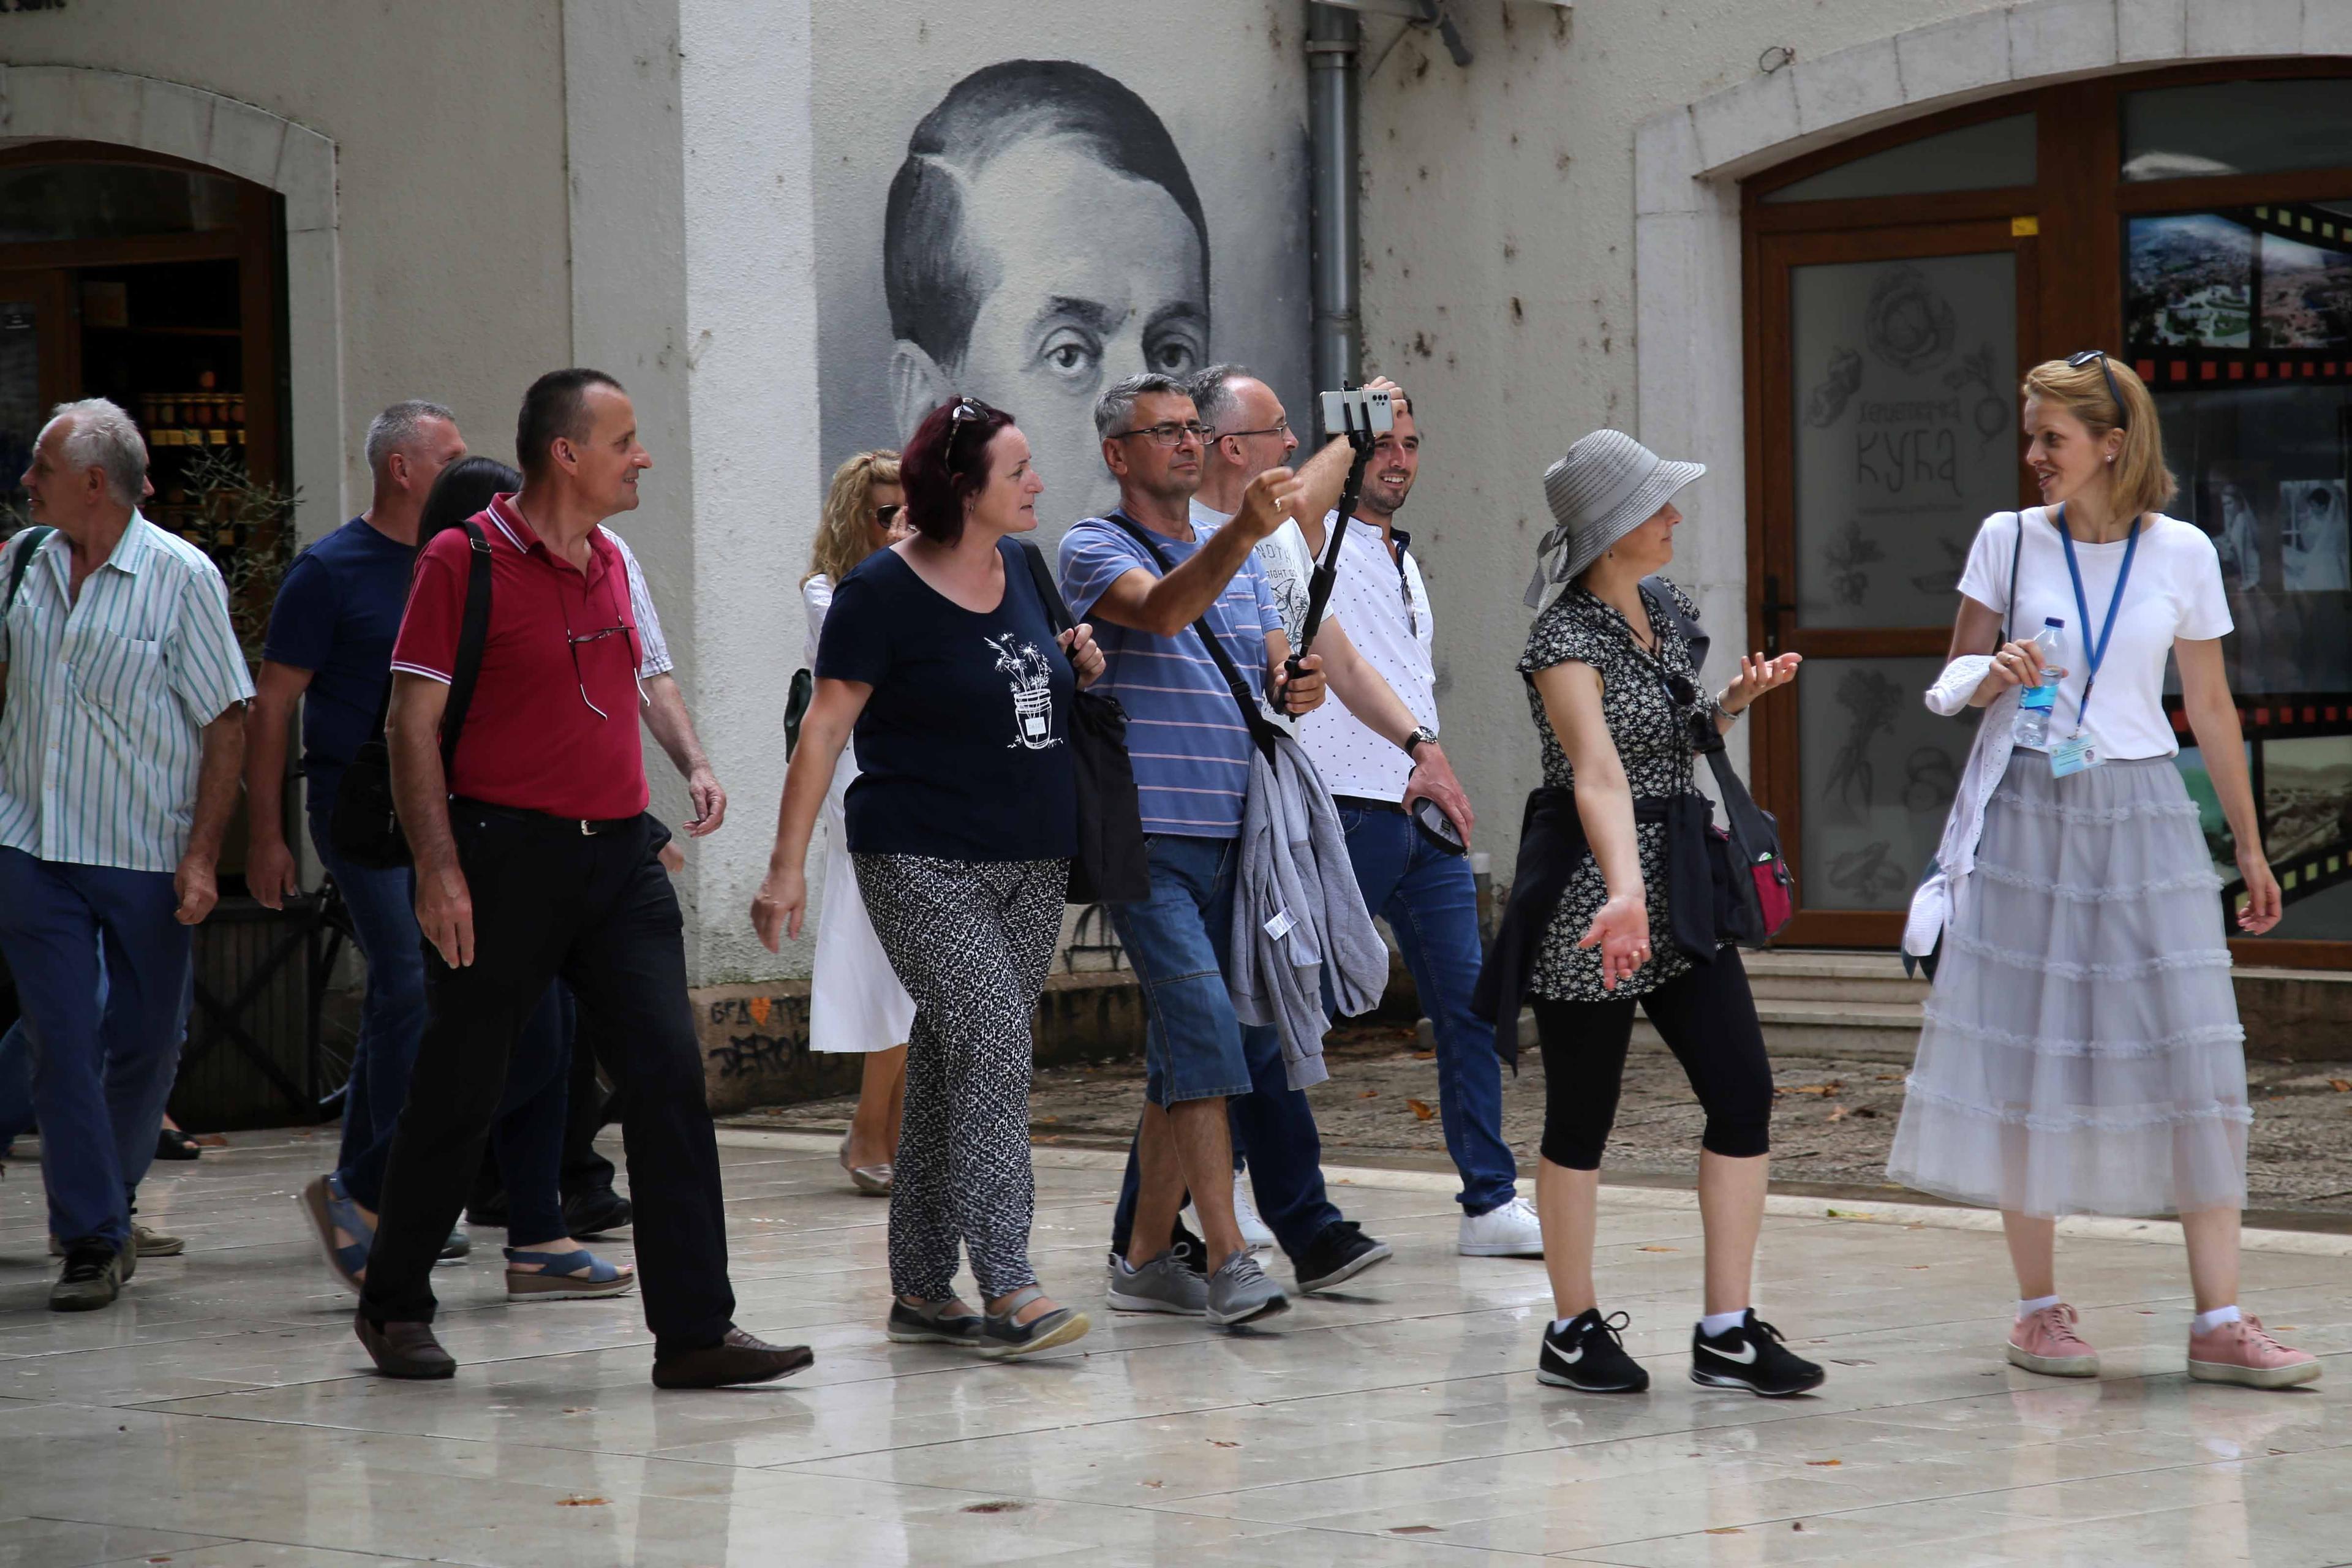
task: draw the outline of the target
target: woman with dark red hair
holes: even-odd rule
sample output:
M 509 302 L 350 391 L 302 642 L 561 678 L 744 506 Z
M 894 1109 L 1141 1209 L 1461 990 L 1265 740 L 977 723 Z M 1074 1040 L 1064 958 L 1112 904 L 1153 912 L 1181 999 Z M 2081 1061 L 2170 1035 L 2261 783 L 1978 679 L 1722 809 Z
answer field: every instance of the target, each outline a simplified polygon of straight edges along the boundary
M 769 949 L 800 931 L 807 900 L 804 864 L 814 821 L 844 745 L 855 735 L 859 775 L 845 797 L 846 837 L 864 903 L 893 968 L 915 1003 L 889 1225 L 892 1342 L 961 1345 L 996 1357 L 1029 1354 L 1083 1336 L 1088 1319 L 1045 1296 L 1027 1258 L 1034 1196 L 1027 1136 L 1033 1016 L 1058 937 L 1076 835 L 1076 780 L 1066 735 L 1070 696 L 1104 668 L 1087 626 L 1057 637 L 1016 536 L 1036 528 L 1035 500 L 1045 487 L 1011 416 L 967 397 L 934 408 L 902 452 L 901 480 L 913 536 L 871 554 L 838 583 L 818 647 L 815 691 L 786 781 L 771 867 L 751 913 Z M 951 1289 L 961 1246 L 968 1253 L 987 1311 L 975 1314 Z

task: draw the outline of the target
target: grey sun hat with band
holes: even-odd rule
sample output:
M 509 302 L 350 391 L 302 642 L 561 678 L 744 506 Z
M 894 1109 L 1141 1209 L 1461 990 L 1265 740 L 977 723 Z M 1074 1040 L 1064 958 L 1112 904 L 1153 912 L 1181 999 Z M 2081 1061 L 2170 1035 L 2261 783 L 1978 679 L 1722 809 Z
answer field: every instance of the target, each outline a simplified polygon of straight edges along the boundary
M 1630 435 L 1604 427 L 1580 438 L 1544 473 L 1545 493 L 1557 525 L 1538 544 L 1536 568 L 1524 600 L 1528 606 L 1541 612 L 1608 548 L 1653 516 L 1674 495 L 1706 472 L 1703 464 L 1663 460 Z

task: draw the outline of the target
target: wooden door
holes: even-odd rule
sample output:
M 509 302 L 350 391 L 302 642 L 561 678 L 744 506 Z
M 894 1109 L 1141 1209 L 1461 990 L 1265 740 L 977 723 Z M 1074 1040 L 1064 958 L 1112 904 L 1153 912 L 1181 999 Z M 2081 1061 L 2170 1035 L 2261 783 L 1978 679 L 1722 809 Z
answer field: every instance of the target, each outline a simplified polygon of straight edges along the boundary
M 1985 514 L 2017 506 L 2023 493 L 2015 389 L 2033 353 L 2035 221 L 2007 217 L 1942 225 L 1759 236 L 1752 294 L 1761 402 L 1759 517 L 1751 542 L 1751 602 L 1769 649 L 1806 657 L 1793 700 L 1762 704 L 1754 742 L 1759 795 L 1779 816 L 1797 879 L 1798 914 L 1785 939 L 1793 943 L 1892 945 L 1912 889 L 1932 854 L 1974 731 L 1970 721 L 1937 718 L 1919 700 L 1944 660 L 1965 556 Z
M 5 527 L 24 521 L 25 494 L 19 482 L 35 442 L 54 405 L 79 395 L 79 339 L 69 273 L 57 268 L 0 269 L 0 508 L 12 514 Z

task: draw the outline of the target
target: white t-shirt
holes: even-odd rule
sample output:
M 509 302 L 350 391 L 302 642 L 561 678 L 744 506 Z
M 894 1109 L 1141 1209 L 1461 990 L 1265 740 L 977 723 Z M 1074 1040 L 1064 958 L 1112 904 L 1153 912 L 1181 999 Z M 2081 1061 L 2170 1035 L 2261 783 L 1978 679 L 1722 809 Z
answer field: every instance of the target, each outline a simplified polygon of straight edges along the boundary
M 1279 529 L 1256 543 L 1255 550 L 1266 576 L 1287 637 L 1296 648 L 1306 619 L 1314 563 L 1296 520 L 1286 520 Z M 1336 603 L 1327 605 L 1327 619 L 1338 618 Z
M 1391 557 L 1377 525 L 1352 521 L 1345 536 L 1328 610 L 1346 622 L 1349 639 L 1413 714 L 1417 723 L 1434 731 L 1439 728 L 1434 689 L 1433 616 L 1425 584 L 1408 548 L 1400 559 Z M 1413 765 L 1410 757 L 1392 742 L 1370 729 L 1340 703 L 1330 700 L 1298 721 L 1298 737 L 1331 794 L 1401 802 Z
M 2110 762 L 2177 755 L 2179 744 L 2162 708 L 2166 667 L 2174 639 L 2207 640 L 2232 631 L 2216 546 L 2201 529 L 2158 513 L 2143 524 L 2130 574 L 2100 670 L 2086 724 L 2098 756 Z M 1958 586 L 1964 595 L 1999 612 L 2010 605 L 2009 574 L 2021 516 L 2024 531 L 2017 605 L 2007 614 L 2011 637 L 2024 641 L 2041 631 L 2047 616 L 2064 621 L 2057 661 L 2065 670 L 2050 730 L 2053 742 L 2074 735 L 2088 670 L 2087 646 L 2104 626 L 2127 543 L 2074 544 L 2092 625 L 2083 627 L 2062 541 L 2045 509 L 2038 507 L 2019 513 L 1995 513 L 1980 526 Z

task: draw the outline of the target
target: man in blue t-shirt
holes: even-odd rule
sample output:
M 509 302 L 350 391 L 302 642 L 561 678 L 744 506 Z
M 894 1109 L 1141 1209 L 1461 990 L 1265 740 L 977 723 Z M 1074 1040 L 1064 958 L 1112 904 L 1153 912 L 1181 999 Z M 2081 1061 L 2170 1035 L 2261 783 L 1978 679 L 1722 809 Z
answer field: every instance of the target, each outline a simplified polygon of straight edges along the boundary
M 1117 1310 L 1204 1314 L 1223 1327 L 1285 1310 L 1288 1301 L 1250 1259 L 1235 1220 L 1227 1100 L 1245 1145 L 1259 1209 L 1308 1292 L 1335 1285 L 1391 1256 L 1328 1202 L 1319 1166 L 1319 1139 L 1306 1095 L 1289 1087 L 1277 1029 L 1240 1025 L 1223 981 L 1232 933 L 1238 839 L 1250 773 L 1252 736 L 1237 699 L 1193 626 L 1205 620 L 1235 669 L 1294 716 L 1319 705 L 1326 674 L 1345 702 L 1404 737 L 1415 725 L 1409 712 L 1335 625 L 1328 626 L 1297 681 L 1285 680 L 1290 644 L 1254 546 L 1281 524 L 1306 488 L 1287 468 L 1271 469 L 1248 488 L 1240 512 L 1219 528 L 1195 527 L 1190 502 L 1202 477 L 1204 432 L 1181 383 L 1148 374 L 1111 387 L 1096 408 L 1106 463 L 1121 489 L 1118 517 L 1080 521 L 1059 548 L 1062 590 L 1074 616 L 1092 621 L 1108 668 L 1095 688 L 1122 703 L 1150 855 L 1151 897 L 1109 908 L 1123 946 L 1149 994 L 1147 1100 L 1114 1227 L 1109 1302 Z M 1171 1244 L 1188 1185 L 1204 1232 L 1206 1280 Z

